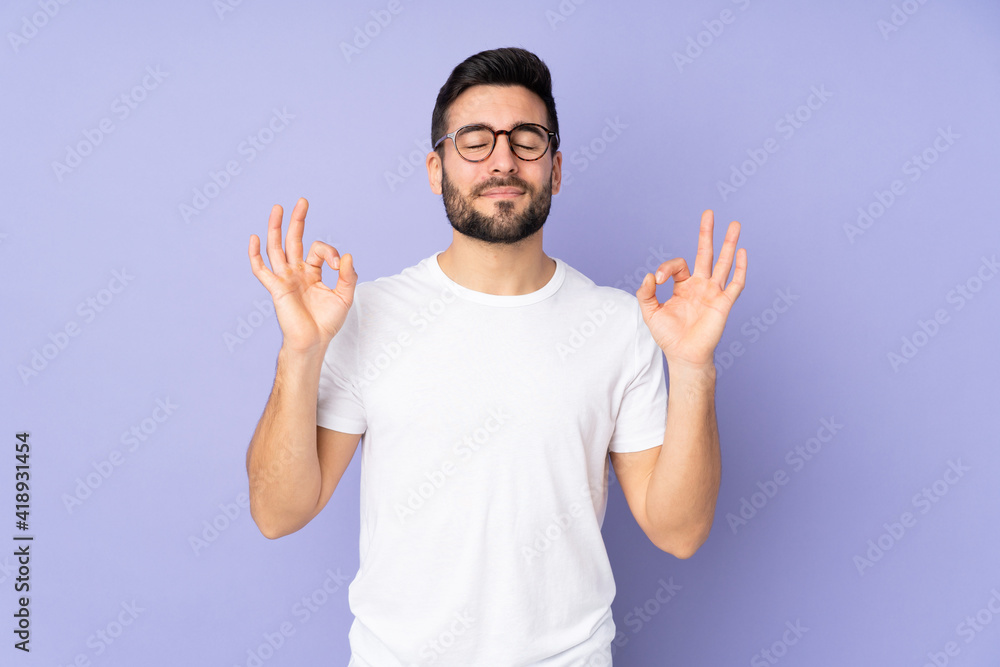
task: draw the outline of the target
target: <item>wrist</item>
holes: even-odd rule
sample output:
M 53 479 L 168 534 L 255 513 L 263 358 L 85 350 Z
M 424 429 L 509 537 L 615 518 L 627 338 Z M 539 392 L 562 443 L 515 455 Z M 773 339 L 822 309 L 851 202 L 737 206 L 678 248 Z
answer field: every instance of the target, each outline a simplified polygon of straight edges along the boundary
M 700 364 L 670 360 L 668 357 L 667 362 L 668 373 L 671 380 L 678 380 L 687 381 L 695 383 L 710 383 L 714 385 L 717 375 L 717 371 L 715 365 L 711 362 Z
M 295 367 L 317 367 L 321 365 L 328 345 L 320 344 L 306 348 L 294 348 L 289 346 L 283 342 L 278 354 L 278 361 L 283 364 Z

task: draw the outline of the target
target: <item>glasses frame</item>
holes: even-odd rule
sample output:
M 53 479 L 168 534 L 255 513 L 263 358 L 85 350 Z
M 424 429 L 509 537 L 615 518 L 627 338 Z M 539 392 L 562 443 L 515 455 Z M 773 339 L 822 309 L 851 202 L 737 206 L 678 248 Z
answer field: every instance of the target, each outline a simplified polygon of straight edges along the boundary
M 457 154 L 463 159 L 474 164 L 487 160 L 496 148 L 498 136 L 502 134 L 507 136 L 509 149 L 514 156 L 523 161 L 536 161 L 546 156 L 554 137 L 557 147 L 559 139 L 558 135 L 541 124 L 535 123 L 523 123 L 516 125 L 509 130 L 494 130 L 480 123 L 475 123 L 460 127 L 456 130 L 441 137 L 433 146 L 434 151 L 446 139 L 451 138 Z M 545 149 L 542 154 L 535 158 L 525 158 L 518 155 L 511 141 L 511 133 L 525 126 L 531 126 L 540 128 L 549 136 Z M 493 134 L 493 142 L 489 152 L 486 156 L 478 160 L 473 160 L 464 156 L 458 148 L 456 136 L 462 131 L 472 127 L 485 129 Z

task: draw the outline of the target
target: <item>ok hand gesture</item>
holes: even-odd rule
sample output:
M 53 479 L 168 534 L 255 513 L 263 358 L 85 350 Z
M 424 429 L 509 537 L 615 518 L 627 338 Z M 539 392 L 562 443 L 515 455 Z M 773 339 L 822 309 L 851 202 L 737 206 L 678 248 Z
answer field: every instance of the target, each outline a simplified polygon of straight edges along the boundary
M 747 258 L 746 249 L 736 250 L 741 226 L 735 220 L 728 228 L 718 261 L 713 269 L 713 237 L 714 215 L 710 209 L 702 214 L 694 274 L 690 273 L 683 257 L 670 259 L 659 266 L 655 276 L 648 273 L 636 293 L 644 319 L 655 340 L 667 357 L 668 365 L 678 365 L 698 369 L 713 368 L 713 354 L 722 334 L 730 310 L 745 285 Z M 673 294 L 665 303 L 658 303 L 655 291 L 656 285 L 664 283 L 672 275 L 674 280 Z M 735 257 L 735 272 L 728 286 L 725 284 Z
M 354 270 L 352 257 L 349 253 L 341 257 L 335 248 L 321 241 L 314 241 L 304 262 L 302 240 L 308 201 L 300 197 L 293 210 L 283 252 L 281 238 L 283 209 L 278 204 L 273 207 L 269 218 L 266 250 L 271 270 L 266 267 L 260 254 L 260 238 L 256 235 L 250 235 L 249 256 L 253 273 L 270 293 L 274 302 L 276 314 L 283 336 L 283 347 L 294 352 L 324 353 L 330 341 L 342 327 L 352 303 L 358 276 Z M 322 283 L 322 271 L 324 260 L 334 270 L 339 272 L 335 288 L 331 289 Z

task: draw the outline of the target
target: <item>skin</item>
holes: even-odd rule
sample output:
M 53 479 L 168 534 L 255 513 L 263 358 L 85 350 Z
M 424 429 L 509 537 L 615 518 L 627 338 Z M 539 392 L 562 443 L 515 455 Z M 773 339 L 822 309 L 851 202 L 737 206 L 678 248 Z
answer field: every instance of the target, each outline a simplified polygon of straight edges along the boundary
M 645 323 L 667 359 L 669 380 L 667 429 L 661 446 L 629 454 L 610 453 L 611 462 L 636 521 L 656 546 L 680 558 L 690 558 L 707 539 L 713 522 L 721 477 L 721 458 L 714 397 L 716 378 L 713 356 L 732 306 L 744 288 L 747 264 L 746 249 L 736 250 L 741 226 L 735 221 L 729 225 L 717 263 L 713 266 L 714 213 L 708 209 L 702 214 L 694 273 L 690 272 L 684 258 L 673 258 L 662 263 L 654 274 L 647 274 L 636 293 Z M 673 294 L 661 304 L 655 295 L 656 286 L 673 277 Z M 735 258 L 733 279 L 725 285 Z
M 513 295 L 530 293 L 543 287 L 555 273 L 555 261 L 543 253 L 541 230 L 515 244 L 489 244 L 454 231 L 451 245 L 438 256 L 439 265 L 446 275 L 460 285 L 488 294 Z M 515 213 L 521 214 L 528 208 L 530 197 L 528 193 L 516 196 L 478 196 L 484 188 L 499 180 L 514 178 L 523 181 L 537 193 L 548 180 L 553 195 L 560 192 L 562 153 L 549 151 L 538 161 L 523 161 L 512 154 L 505 136 L 500 136 L 489 158 L 482 162 L 470 163 L 461 158 L 450 140 L 445 141 L 444 154 L 448 178 L 474 209 L 485 215 L 501 216 L 500 223 L 509 222 L 509 216 L 502 216 L 501 202 L 512 202 Z M 537 95 L 520 86 L 474 86 L 463 92 L 450 107 L 448 113 L 448 132 L 473 123 L 487 124 L 495 129 L 511 129 L 515 124 L 531 122 L 549 127 L 545 105 Z M 436 151 L 431 151 L 426 159 L 430 187 L 433 194 L 443 194 L 442 181 L 445 165 Z
M 282 206 L 273 206 L 268 224 L 266 251 L 271 269 L 266 267 L 260 254 L 260 238 L 251 234 L 248 251 L 252 271 L 272 296 L 283 337 L 272 391 L 246 452 L 251 516 L 264 536 L 273 539 L 295 532 L 307 524 L 325 506 L 356 451 L 361 435 L 343 433 L 316 426 L 316 407 L 323 356 L 334 335 L 342 327 L 351 306 L 358 277 L 350 254 L 341 257 L 336 248 L 316 240 L 303 260 L 302 236 L 309 202 L 300 197 L 292 212 L 284 251 L 281 244 Z M 324 262 L 339 275 L 333 289 L 321 282 Z
M 680 558 L 689 558 L 707 539 L 713 520 L 721 475 L 719 440 L 714 399 L 716 375 L 713 356 L 732 307 L 745 285 L 747 250 L 737 249 L 740 227 L 734 220 L 727 230 L 718 261 L 713 265 L 714 212 L 707 210 L 702 215 L 694 271 L 690 272 L 683 257 L 668 260 L 646 276 L 636 293 L 645 323 L 667 360 L 669 377 L 667 429 L 662 444 L 640 452 L 609 455 L 629 506 L 642 530 L 657 547 Z M 249 447 L 247 461 L 251 493 L 251 513 L 264 535 L 274 538 L 300 529 L 326 505 L 355 451 L 361 435 L 339 433 L 315 425 L 315 406 L 323 353 L 347 316 L 358 278 L 350 255 L 341 256 L 336 248 L 316 240 L 303 260 L 302 236 L 308 203 L 300 198 L 293 211 L 284 250 L 281 244 L 282 208 L 275 205 L 269 219 L 267 250 L 271 271 L 264 266 L 257 236 L 251 236 L 249 250 L 252 271 L 272 295 L 283 336 L 274 390 Z M 514 156 L 502 135 L 489 158 L 474 164 L 460 158 L 450 140 L 445 142 L 443 157 L 433 150 L 426 159 L 430 189 L 442 195 L 446 173 L 454 201 L 488 216 L 500 232 L 509 230 L 548 183 L 552 194 L 560 192 L 562 153 L 549 151 L 538 161 L 524 161 Z M 551 279 L 557 264 L 542 251 L 542 229 L 514 243 L 490 243 L 462 234 L 455 220 L 452 243 L 437 258 L 446 276 L 469 289 L 496 295 L 526 294 L 540 289 Z M 447 113 L 449 131 L 474 122 L 505 130 L 525 121 L 549 126 L 544 102 L 521 86 L 473 86 L 457 98 Z M 659 303 L 654 290 L 669 278 L 675 281 L 669 300 Z M 326 287 L 321 280 L 323 262 L 339 274 L 334 289 Z M 515 183 L 524 193 L 490 193 L 494 185 Z M 725 284 L 735 263 L 733 279 Z

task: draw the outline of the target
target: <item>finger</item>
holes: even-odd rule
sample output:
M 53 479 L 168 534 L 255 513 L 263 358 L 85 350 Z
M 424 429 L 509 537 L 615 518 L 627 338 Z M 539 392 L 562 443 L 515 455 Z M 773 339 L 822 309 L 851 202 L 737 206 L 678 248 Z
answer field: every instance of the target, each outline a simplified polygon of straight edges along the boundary
M 714 221 L 714 215 L 713 210 L 709 209 L 703 212 L 700 225 L 698 247 L 694 269 L 694 275 L 710 278 L 714 254 L 713 245 Z
M 734 302 L 742 292 L 745 285 L 746 272 L 748 263 L 747 252 L 745 248 L 740 248 L 736 253 L 734 275 L 728 286 L 722 291 Z
M 265 287 L 270 291 L 270 286 L 275 278 L 272 272 L 267 269 L 260 254 L 260 238 L 256 235 L 251 235 L 250 239 L 248 252 L 251 265 L 252 272 Z
M 686 261 L 682 258 L 673 258 L 662 263 L 658 266 L 654 276 L 656 285 L 665 283 L 667 279 L 673 276 L 675 284 L 683 281 L 691 277 Z
M 655 290 L 656 284 L 654 275 L 647 273 L 635 294 L 639 304 L 644 320 L 648 321 L 650 316 L 660 307 Z
M 290 223 L 285 241 L 286 256 L 287 260 L 292 266 L 296 266 L 302 260 L 303 254 L 303 249 L 302 240 L 306 215 L 308 208 L 308 201 L 304 198 L 299 198 L 290 216 Z
M 340 255 L 334 247 L 322 241 L 317 240 L 312 243 L 307 257 L 305 263 L 307 269 L 313 269 L 321 272 L 324 260 L 336 271 L 339 267 Z
M 339 264 L 338 279 L 334 289 L 348 302 L 353 301 L 353 297 L 358 277 L 353 265 L 353 256 L 349 253 L 342 256 Z
M 669 278 L 673 276 L 675 284 L 689 278 L 691 274 L 688 269 L 686 261 L 682 258 L 675 258 L 662 263 L 657 269 L 655 274 L 647 274 L 636 293 L 644 318 L 648 318 L 660 305 L 656 296 L 656 286 L 665 282 Z
M 287 262 L 281 244 L 281 231 L 283 211 L 281 205 L 274 205 L 269 218 L 266 253 L 272 270 L 275 273 L 284 271 L 287 266 Z
M 712 274 L 712 281 L 717 284 L 720 290 L 724 288 L 729 275 L 738 242 L 741 226 L 737 221 L 733 221 L 728 228 L 719 257 Z

